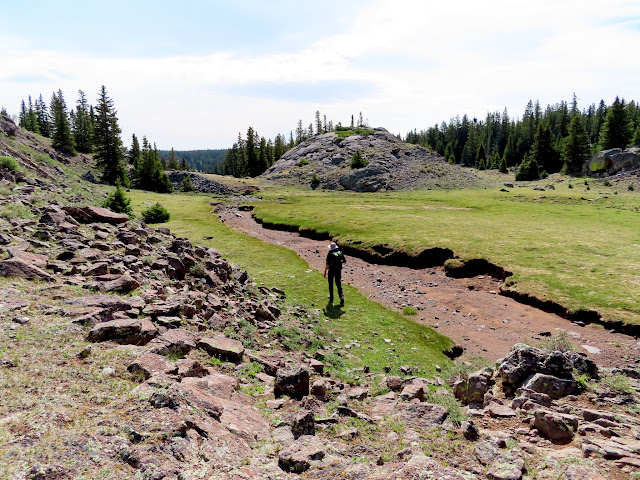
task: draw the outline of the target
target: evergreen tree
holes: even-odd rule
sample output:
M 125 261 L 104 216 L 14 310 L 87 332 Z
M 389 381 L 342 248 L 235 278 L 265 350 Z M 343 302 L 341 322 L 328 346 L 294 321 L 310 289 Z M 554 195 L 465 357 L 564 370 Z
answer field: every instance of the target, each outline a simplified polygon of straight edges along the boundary
M 132 144 L 128 152 L 127 159 L 132 168 L 134 172 L 138 169 L 140 163 L 141 157 L 141 150 L 139 142 L 137 137 L 134 133 L 132 136 Z
M 34 111 L 32 100 L 30 95 L 29 98 L 29 104 L 27 116 L 27 129 L 32 132 L 40 134 L 40 127 L 37 119 L 37 115 L 35 109 Z
M 28 116 L 28 112 L 26 107 L 26 103 L 22 99 L 21 104 L 19 116 L 19 122 L 18 124 L 20 128 L 27 129 Z
M 50 104 L 52 121 L 51 126 L 51 136 L 53 148 L 68 154 L 75 154 L 75 142 L 71 131 L 70 120 L 68 115 L 65 101 L 61 89 L 52 95 L 52 99 Z
M 482 164 L 486 166 L 486 156 L 484 146 L 480 143 L 476 157 L 476 162 L 482 162 Z
M 304 140 L 305 134 L 301 118 L 298 122 L 296 129 L 296 133 L 295 142 L 296 145 L 299 144 Z
M 153 191 L 161 193 L 169 193 L 173 191 L 173 187 L 167 175 L 163 170 L 161 161 L 154 143 L 153 149 L 146 137 L 143 137 L 143 141 L 141 153 L 141 160 L 137 169 L 134 175 L 134 183 L 136 187 L 145 190 Z
M 316 131 L 316 135 L 319 135 L 323 133 L 323 128 L 320 115 L 320 112 L 317 110 L 315 113 Z
M 606 150 L 614 148 L 624 149 L 631 138 L 632 128 L 632 124 L 628 118 L 625 109 L 625 102 L 616 97 L 614 102 L 607 111 L 606 117 L 600 134 L 599 143 L 601 149 Z
M 126 194 L 122 189 L 120 182 L 118 181 L 116 184 L 116 189 L 110 193 L 101 206 L 108 208 L 114 212 L 128 215 L 133 217 L 133 211 L 131 205 L 131 201 Z
M 183 171 L 187 171 L 189 170 L 187 162 L 185 158 L 183 157 L 181 160 L 180 166 L 179 169 Z
M 508 169 L 506 159 L 507 158 L 503 155 L 500 161 L 498 168 L 499 172 L 504 173 L 508 173 Z
M 255 177 L 261 173 L 258 156 L 258 149 L 256 146 L 257 136 L 253 128 L 249 127 L 247 132 L 247 136 L 245 146 L 245 155 L 247 168 L 243 174 L 251 177 Z
M 583 164 L 589 157 L 590 151 L 589 137 L 580 116 L 576 115 L 572 119 L 569 125 L 569 136 L 565 139 L 563 156 L 566 173 L 570 174 L 581 172 Z
M 531 152 L 531 160 L 536 162 L 539 168 L 549 173 L 556 172 L 560 170 L 562 166 L 559 160 L 559 156 L 552 146 L 552 136 L 551 131 L 546 122 L 542 121 L 537 127 Z
M 635 146 L 640 146 L 640 127 L 638 127 L 635 131 L 631 144 Z
M 174 149 L 172 146 L 167 163 L 167 169 L 172 170 L 176 170 L 179 168 L 177 155 L 176 154 Z
M 78 94 L 79 96 L 76 107 L 73 125 L 74 139 L 78 150 L 84 153 L 90 153 L 93 149 L 93 128 L 94 130 L 93 120 L 90 114 L 89 107 L 86 97 L 83 91 L 79 90 Z
M 51 138 L 51 129 L 49 113 L 46 104 L 43 99 L 41 93 L 38 100 L 35 103 L 35 109 L 38 123 L 40 127 L 40 132 L 44 137 Z
M 537 162 L 533 159 L 527 154 L 524 158 L 516 174 L 515 179 L 517 181 L 522 181 L 535 180 L 539 178 L 539 171 Z
M 114 184 L 117 180 L 121 181 L 123 185 L 127 186 L 129 182 L 124 166 L 124 151 L 120 137 L 121 133 L 117 118 L 113 100 L 108 97 L 106 89 L 104 85 L 102 85 L 95 111 L 95 119 L 94 140 L 96 164 L 102 172 L 101 176 L 103 180 L 110 184 Z

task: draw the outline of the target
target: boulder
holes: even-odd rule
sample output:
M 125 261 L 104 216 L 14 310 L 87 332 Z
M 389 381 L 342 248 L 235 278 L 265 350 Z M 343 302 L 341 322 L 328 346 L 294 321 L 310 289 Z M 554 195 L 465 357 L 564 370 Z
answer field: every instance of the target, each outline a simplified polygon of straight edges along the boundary
M 242 361 L 244 351 L 244 347 L 241 342 L 229 338 L 222 334 L 220 334 L 210 337 L 204 337 L 199 340 L 197 344 L 197 347 L 204 350 L 210 355 L 218 357 L 234 362 L 238 362 Z
M 65 299 L 64 303 L 68 305 L 74 306 L 95 307 L 105 309 L 111 311 L 126 311 L 134 309 L 141 309 L 145 307 L 145 301 L 141 298 L 136 296 L 128 297 L 124 297 L 117 295 L 91 295 L 93 296 L 88 296 Z
M 453 389 L 454 396 L 464 404 L 475 403 L 483 403 L 484 396 L 489 390 L 495 382 L 491 379 L 492 373 L 489 369 L 484 369 L 469 375 L 468 379 L 459 380 L 454 384 Z
M 54 277 L 45 271 L 38 267 L 21 259 L 14 258 L 3 261 L 0 261 L 0 276 L 8 277 L 13 276 L 25 278 L 30 280 L 39 279 L 50 281 L 54 281 Z
M 394 415 L 394 417 L 404 422 L 408 425 L 412 425 L 413 427 L 420 428 L 427 430 L 431 428 L 442 424 L 446 418 L 448 413 L 446 408 L 440 405 L 424 403 L 413 403 L 415 404 L 410 404 L 404 409 Z
M 495 459 L 487 473 L 487 478 L 490 480 L 521 480 L 525 467 L 525 462 L 521 452 L 512 449 L 511 451 L 501 454 Z
M 315 436 L 306 435 L 299 438 L 279 452 L 278 461 L 280 468 L 286 472 L 301 473 L 309 469 L 314 461 L 318 461 L 323 459 L 325 455 L 324 443 Z
M 124 344 L 145 345 L 158 335 L 158 330 L 149 320 L 143 319 L 118 319 L 106 322 L 99 323 L 88 332 L 87 336 L 87 340 L 93 342 L 113 341 L 117 343 Z
M 558 378 L 551 375 L 547 375 L 538 373 L 523 383 L 523 388 L 529 390 L 547 395 L 552 399 L 559 399 L 568 395 L 574 394 L 577 390 L 577 382 L 574 380 L 567 380 Z
M 311 411 L 307 410 L 296 413 L 293 419 L 291 426 L 291 430 L 295 438 L 297 438 L 306 435 L 315 435 L 315 414 Z
M 132 373 L 139 373 L 145 380 L 153 376 L 161 374 L 173 374 L 177 373 L 178 369 L 176 365 L 165 358 L 164 356 L 153 353 L 149 353 L 142 356 L 133 361 L 127 368 L 128 371 Z
M 202 377 L 189 377 L 181 379 L 183 384 L 190 384 L 194 385 L 198 388 L 220 398 L 226 399 L 230 399 L 235 392 L 239 389 L 239 381 L 237 378 L 214 372 L 209 369 L 209 374 Z
M 274 386 L 274 393 L 277 397 L 284 394 L 294 398 L 299 399 L 309 394 L 309 386 L 310 378 L 309 371 L 302 365 L 298 365 L 290 368 L 281 368 L 277 370 Z
M 565 444 L 572 441 L 579 424 L 579 419 L 572 415 L 562 414 L 543 409 L 539 409 L 534 412 L 534 418 L 533 427 L 539 430 L 541 434 L 554 443 L 561 444 Z
M 178 328 L 168 330 L 150 342 L 147 346 L 150 352 L 162 355 L 174 354 L 185 355 L 197 346 L 197 336 L 188 330 Z
M 81 223 L 92 223 L 96 222 L 100 223 L 119 224 L 127 222 L 130 218 L 126 215 L 116 213 L 106 208 L 89 206 L 82 207 L 72 206 L 64 206 L 63 208 L 65 212 L 77 221 Z

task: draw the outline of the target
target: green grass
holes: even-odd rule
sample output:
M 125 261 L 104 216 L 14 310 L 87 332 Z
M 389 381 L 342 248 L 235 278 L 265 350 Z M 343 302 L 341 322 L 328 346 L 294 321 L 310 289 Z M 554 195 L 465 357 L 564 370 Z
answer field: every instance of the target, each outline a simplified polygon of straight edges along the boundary
M 375 133 L 375 130 L 368 129 L 364 128 L 358 128 L 354 128 L 343 130 L 337 130 L 333 131 L 339 136 L 337 137 L 343 138 L 354 135 L 367 136 Z
M 346 192 L 319 192 L 264 188 L 260 194 L 274 201 L 256 202 L 255 215 L 269 222 L 300 227 L 330 234 L 341 244 L 370 250 L 373 245 L 386 245 L 415 255 L 428 247 L 448 247 L 462 258 L 484 258 L 513 272 L 510 282 L 518 291 L 532 294 L 541 299 L 551 299 L 572 310 L 595 309 L 606 319 L 640 324 L 640 216 L 637 193 L 626 191 L 615 183 L 609 187 L 591 182 L 593 189 L 587 192 L 581 182 L 573 180 L 573 188 L 568 188 L 568 181 L 555 185 L 557 190 L 535 191 L 529 186 L 501 193 L 497 189 L 431 190 L 369 194 Z M 539 181 L 544 186 L 552 181 Z
M 449 361 L 442 352 L 452 344 L 451 340 L 432 330 L 385 308 L 358 293 L 356 289 L 345 284 L 346 307 L 331 306 L 327 302 L 327 286 L 322 274 L 313 270 L 291 250 L 264 242 L 241 234 L 224 225 L 212 211 L 211 197 L 203 195 L 157 194 L 133 190 L 129 193 L 136 216 L 151 203 L 161 202 L 171 214 L 171 220 L 165 224 L 176 235 L 190 238 L 193 244 L 212 246 L 220 250 L 224 257 L 247 271 L 255 281 L 268 287 L 278 286 L 286 292 L 288 302 L 304 306 L 309 311 L 317 310 L 321 313 L 320 324 L 333 334 L 341 346 L 358 342 L 360 346 L 351 346 L 343 357 L 345 368 L 357 368 L 367 365 L 374 371 L 382 371 L 388 364 L 395 372 L 402 364 L 416 365 L 422 374 L 432 375 L 436 364 L 448 365 Z M 298 338 L 284 327 L 273 334 L 287 338 L 292 349 L 296 347 Z M 205 241 L 204 237 L 214 237 Z

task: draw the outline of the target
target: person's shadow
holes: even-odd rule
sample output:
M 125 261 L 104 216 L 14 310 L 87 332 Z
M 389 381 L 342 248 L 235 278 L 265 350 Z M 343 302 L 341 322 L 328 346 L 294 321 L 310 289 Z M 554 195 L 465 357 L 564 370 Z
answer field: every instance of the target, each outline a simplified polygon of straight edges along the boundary
M 326 306 L 324 310 L 324 314 L 328 317 L 332 319 L 337 319 L 341 317 L 345 313 L 342 306 L 341 307 L 339 303 L 334 305 L 333 302 L 329 301 Z

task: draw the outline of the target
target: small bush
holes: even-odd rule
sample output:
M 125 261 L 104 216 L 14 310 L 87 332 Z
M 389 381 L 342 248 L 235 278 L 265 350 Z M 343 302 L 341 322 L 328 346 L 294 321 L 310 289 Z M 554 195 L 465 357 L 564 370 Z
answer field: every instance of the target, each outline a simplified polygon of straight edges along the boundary
M 312 178 L 311 179 L 311 184 L 313 185 L 317 185 L 320 183 L 320 179 L 314 171 Z
M 539 178 L 538 163 L 528 155 L 526 155 L 522 162 L 516 174 L 515 179 L 517 181 L 522 181 L 535 180 Z
M 417 313 L 417 311 L 413 308 L 409 306 L 405 306 L 403 309 L 403 314 L 406 315 L 416 315 Z
M 102 206 L 111 210 L 117 213 L 125 214 L 133 217 L 133 211 L 131 207 L 131 201 L 126 195 L 126 194 L 118 182 L 115 190 L 111 192 L 102 204 Z
M 170 215 L 166 208 L 157 202 L 156 204 L 143 211 L 141 214 L 146 224 L 163 223 L 169 221 Z
M 196 189 L 192 182 L 191 177 L 188 175 L 183 178 L 177 189 L 183 192 L 192 192 L 196 190 Z
M 308 165 L 309 163 L 309 161 L 305 159 L 301 159 L 298 163 L 297 166 L 302 167 L 300 166 Z
M 630 191 L 634 191 L 634 186 L 635 185 L 631 184 L 628 186 L 628 190 Z
M 0 156 L 0 169 L 6 169 L 4 170 L 14 171 L 18 170 L 19 166 L 18 162 L 14 158 L 7 156 Z
M 611 186 L 611 181 L 610 183 L 609 179 L 604 179 L 603 184 L 605 186 Z
M 351 163 L 351 167 L 352 169 L 356 169 L 365 167 L 368 163 L 368 162 L 362 155 L 359 150 L 356 150 L 356 151 L 353 155 Z
M 603 385 L 613 392 L 619 394 L 624 394 L 633 393 L 634 391 L 631 385 L 629 378 L 624 375 L 620 374 L 607 374 L 601 376 L 601 384 Z
M 560 331 L 557 335 L 545 338 L 536 344 L 535 346 L 543 350 L 551 352 L 552 351 L 570 351 L 575 349 L 572 342 L 570 337 L 567 332 Z

